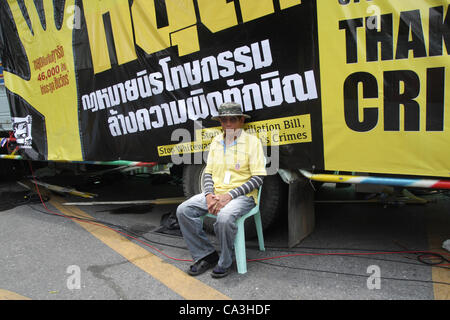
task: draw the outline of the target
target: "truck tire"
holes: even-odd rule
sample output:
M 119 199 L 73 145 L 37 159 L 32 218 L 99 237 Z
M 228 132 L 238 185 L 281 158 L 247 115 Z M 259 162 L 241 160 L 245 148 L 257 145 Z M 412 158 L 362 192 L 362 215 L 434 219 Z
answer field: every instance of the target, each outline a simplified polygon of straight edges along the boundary
M 24 173 L 23 161 L 19 160 L 0 159 L 0 181 L 9 181 L 17 179 L 21 177 Z
M 260 207 L 263 230 L 268 230 L 275 222 L 282 212 L 283 204 L 287 202 L 287 194 L 286 189 L 287 185 L 283 182 L 279 175 L 275 174 L 270 176 L 265 176 L 262 190 Z M 206 165 L 185 165 L 183 169 L 183 190 L 186 197 L 188 198 L 196 194 L 203 192 L 203 175 Z M 246 238 L 250 239 L 256 237 L 256 230 L 253 218 L 248 218 L 245 223 L 245 232 Z M 211 234 L 214 234 L 214 230 L 213 226 L 215 219 L 207 217 L 204 220 L 204 227 L 205 231 Z
M 20 177 L 24 174 L 24 164 L 23 166 L 24 161 L 20 160 L 4 159 L 0 159 L 0 181 L 5 181 L 14 180 Z M 0 148 L 0 154 L 8 154 L 8 151 L 13 151 L 6 148 Z M 8 137 L 7 133 L 1 131 L 0 138 L 4 138 Z

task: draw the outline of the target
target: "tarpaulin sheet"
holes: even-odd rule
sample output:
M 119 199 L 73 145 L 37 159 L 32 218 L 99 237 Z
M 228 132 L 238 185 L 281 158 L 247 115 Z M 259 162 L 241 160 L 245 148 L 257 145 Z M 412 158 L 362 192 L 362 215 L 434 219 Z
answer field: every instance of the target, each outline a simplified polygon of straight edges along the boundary
M 450 118 L 445 99 L 449 98 L 448 74 L 450 37 L 447 1 L 327 0 L 187 0 L 19 1 L 7 0 L 0 4 L 5 80 L 18 141 L 24 154 L 34 159 L 108 161 L 122 159 L 137 161 L 173 162 L 181 152 L 184 162 L 201 162 L 213 136 L 219 133 L 219 123 L 211 120 L 220 104 L 227 101 L 237 101 L 251 118 L 246 125 L 247 131 L 260 137 L 268 153 L 279 154 L 279 167 L 439 176 L 450 176 Z

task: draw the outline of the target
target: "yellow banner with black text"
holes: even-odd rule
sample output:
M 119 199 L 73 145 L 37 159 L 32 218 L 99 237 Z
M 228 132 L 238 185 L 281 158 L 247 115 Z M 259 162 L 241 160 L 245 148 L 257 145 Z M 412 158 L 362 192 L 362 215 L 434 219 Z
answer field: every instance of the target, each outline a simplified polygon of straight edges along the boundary
M 323 120 L 324 163 L 327 170 L 450 176 L 450 114 L 449 103 L 450 29 L 449 5 L 447 0 L 414 1 L 348 0 L 317 1 Z

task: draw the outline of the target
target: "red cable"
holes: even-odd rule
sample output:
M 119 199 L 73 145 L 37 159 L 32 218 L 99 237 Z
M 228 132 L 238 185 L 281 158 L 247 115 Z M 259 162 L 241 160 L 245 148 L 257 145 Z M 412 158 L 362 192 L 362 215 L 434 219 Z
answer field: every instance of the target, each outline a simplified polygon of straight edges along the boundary
M 279 259 L 288 257 L 301 256 L 319 256 L 342 255 L 371 255 L 394 254 L 417 254 L 421 253 L 425 254 L 444 255 L 450 256 L 450 254 L 444 253 L 437 253 L 429 251 L 388 251 L 386 252 L 374 252 L 352 253 L 307 253 L 289 254 L 277 256 L 263 258 L 247 259 L 247 262 L 260 261 L 266 260 Z M 193 260 L 184 259 L 180 259 L 172 257 L 164 253 L 153 246 L 137 238 L 99 223 L 88 221 L 74 217 L 67 216 L 62 214 L 51 211 L 45 204 L 40 193 L 39 188 L 36 182 L 33 170 L 30 163 L 29 163 L 33 178 L 34 183 L 40 200 L 44 207 L 47 211 L 53 214 L 73 220 L 78 220 L 82 222 L 88 223 L 114 231 L 125 236 L 133 239 L 153 249 L 167 258 L 177 261 L 189 262 L 193 262 Z M 445 264 L 440 264 L 435 266 L 447 265 Z
M 29 163 L 33 178 L 33 183 L 35 184 L 36 190 L 40 199 L 41 202 L 46 210 L 51 213 L 61 217 L 67 218 L 73 220 L 77 220 L 81 222 L 87 223 L 107 229 L 114 231 L 125 236 L 133 239 L 155 250 L 166 257 L 170 259 L 178 261 L 193 262 L 193 260 L 181 259 L 175 258 L 167 255 L 156 248 L 141 240 L 137 238 L 120 231 L 116 230 L 105 225 L 89 221 L 84 220 L 79 218 L 67 216 L 63 214 L 57 213 L 49 209 L 45 204 L 40 193 L 39 188 L 35 179 L 34 173 L 32 169 L 31 164 L 30 165 Z
M 413 254 L 424 253 L 446 255 L 450 256 L 450 254 L 442 253 L 438 253 L 427 251 L 390 251 L 386 252 L 377 252 L 349 253 L 308 253 L 290 254 L 272 257 L 255 259 L 250 259 L 246 261 L 259 261 L 273 259 L 289 257 L 296 256 L 317 256 L 328 255 L 326 256 L 333 255 L 372 255 L 393 254 Z

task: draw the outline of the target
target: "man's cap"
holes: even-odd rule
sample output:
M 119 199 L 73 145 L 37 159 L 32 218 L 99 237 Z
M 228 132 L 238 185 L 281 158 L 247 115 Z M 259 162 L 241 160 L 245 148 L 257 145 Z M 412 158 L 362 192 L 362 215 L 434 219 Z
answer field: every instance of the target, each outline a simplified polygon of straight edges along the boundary
M 237 103 L 233 102 L 226 102 L 219 106 L 218 111 L 218 116 L 213 117 L 210 119 L 218 121 L 220 117 L 231 116 L 242 116 L 246 118 L 250 118 L 250 116 L 243 113 L 242 110 L 241 105 Z

